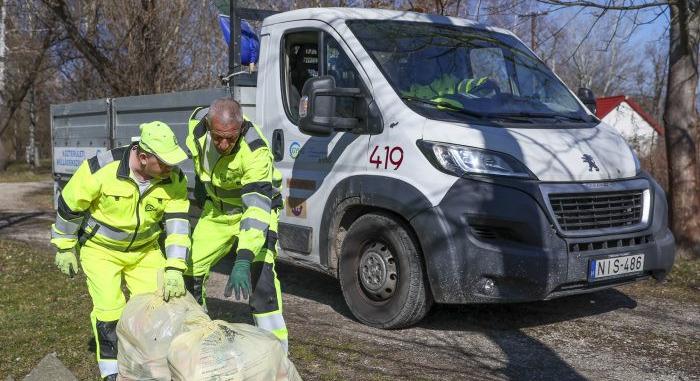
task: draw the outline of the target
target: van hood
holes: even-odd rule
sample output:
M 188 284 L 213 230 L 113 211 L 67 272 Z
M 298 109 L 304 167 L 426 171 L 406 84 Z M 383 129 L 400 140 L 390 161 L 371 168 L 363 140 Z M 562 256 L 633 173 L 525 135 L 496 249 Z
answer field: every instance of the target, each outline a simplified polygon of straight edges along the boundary
M 424 126 L 423 140 L 450 143 L 491 150 L 509 154 L 521 162 L 542 181 L 561 182 L 597 181 L 613 180 L 633 177 L 638 173 L 639 162 L 627 143 L 614 128 L 604 123 L 599 124 L 593 128 L 567 128 L 555 129 L 509 128 L 463 125 L 439 121 L 427 120 Z

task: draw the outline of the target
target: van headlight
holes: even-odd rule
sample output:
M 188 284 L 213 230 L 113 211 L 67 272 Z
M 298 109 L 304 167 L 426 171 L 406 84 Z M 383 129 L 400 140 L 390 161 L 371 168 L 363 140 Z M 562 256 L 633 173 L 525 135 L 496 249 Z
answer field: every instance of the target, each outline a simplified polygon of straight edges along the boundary
M 459 145 L 421 140 L 417 140 L 417 145 L 435 167 L 440 170 L 456 176 L 473 175 L 489 175 L 504 176 L 524 178 L 535 178 L 535 176 L 528 170 L 526 166 L 511 156 L 504 153 L 483 149 Z

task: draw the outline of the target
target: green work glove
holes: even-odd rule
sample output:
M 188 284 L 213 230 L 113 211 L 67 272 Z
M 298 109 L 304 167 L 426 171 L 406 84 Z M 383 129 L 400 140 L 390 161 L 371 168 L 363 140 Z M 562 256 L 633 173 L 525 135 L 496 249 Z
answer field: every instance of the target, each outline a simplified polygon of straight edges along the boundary
M 163 299 L 167 302 L 171 298 L 175 298 L 179 297 L 184 296 L 186 292 L 182 271 L 178 269 L 166 268 L 164 275 L 163 290 Z
M 241 295 L 243 299 L 247 299 L 251 293 L 251 288 L 250 271 L 251 261 L 241 259 L 235 261 L 230 277 L 224 291 L 224 297 L 230 297 L 232 293 L 232 289 L 234 291 L 236 300 L 241 300 Z
M 55 263 L 61 272 L 71 277 L 71 278 L 79 271 L 78 262 L 75 253 L 71 250 L 67 251 L 60 251 L 56 253 L 55 259 Z

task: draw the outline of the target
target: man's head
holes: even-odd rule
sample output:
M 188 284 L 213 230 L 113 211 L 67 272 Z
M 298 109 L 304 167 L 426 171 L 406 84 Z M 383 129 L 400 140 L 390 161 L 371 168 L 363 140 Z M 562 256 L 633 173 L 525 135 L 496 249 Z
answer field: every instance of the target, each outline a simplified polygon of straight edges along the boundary
M 139 145 L 136 145 L 135 149 L 137 153 L 137 158 L 139 163 L 141 175 L 145 178 L 163 179 L 169 177 L 173 167 L 163 162 L 157 158 L 157 156 L 147 151 Z
M 223 155 L 229 154 L 233 149 L 239 138 L 244 119 L 239 103 L 228 97 L 217 99 L 211 103 L 206 117 L 208 129 L 215 147 L 218 152 Z
M 154 122 L 146 123 L 140 125 L 141 135 L 139 142 L 136 146 L 139 170 L 144 177 L 160 179 L 168 177 L 173 167 L 184 161 L 187 157 L 186 153 L 179 147 L 177 139 L 169 126 L 163 122 L 155 121 Z

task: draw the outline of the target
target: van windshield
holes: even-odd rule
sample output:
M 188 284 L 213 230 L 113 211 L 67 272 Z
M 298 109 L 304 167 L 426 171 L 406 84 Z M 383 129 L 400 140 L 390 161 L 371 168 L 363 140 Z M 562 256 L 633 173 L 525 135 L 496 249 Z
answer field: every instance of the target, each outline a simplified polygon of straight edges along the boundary
M 450 118 L 482 119 L 529 123 L 534 119 L 574 122 L 589 122 L 593 121 L 566 87 L 551 71 L 518 40 L 514 36 L 467 27 L 414 22 L 377 20 L 349 20 L 347 24 L 401 98 L 411 107 L 429 117 L 441 117 L 449 113 Z

